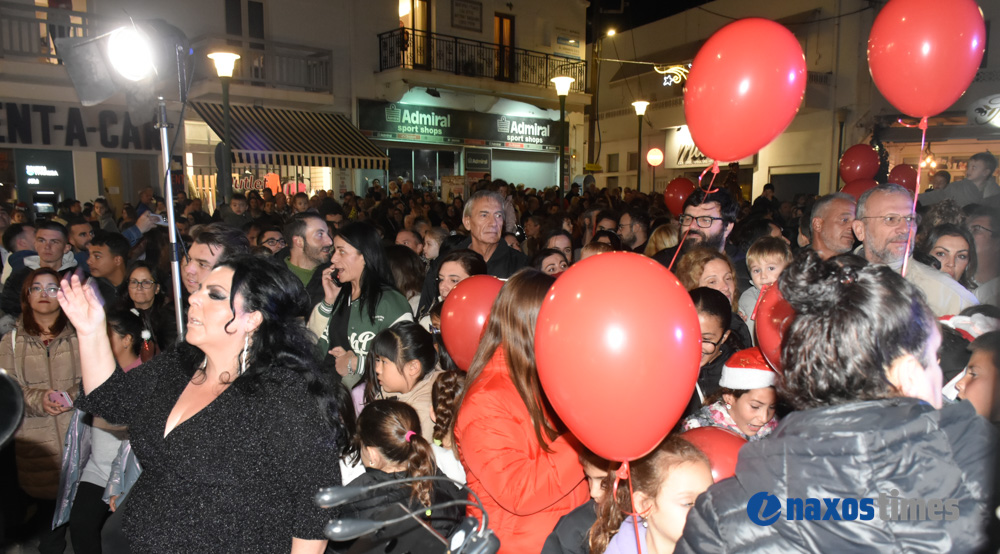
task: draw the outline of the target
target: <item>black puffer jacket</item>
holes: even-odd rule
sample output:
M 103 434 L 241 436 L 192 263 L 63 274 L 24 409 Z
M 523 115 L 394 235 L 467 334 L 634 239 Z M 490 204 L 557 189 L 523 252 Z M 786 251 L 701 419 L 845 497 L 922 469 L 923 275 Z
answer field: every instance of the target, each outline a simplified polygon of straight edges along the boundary
M 690 514 L 676 552 L 967 552 L 979 551 L 987 541 L 984 533 L 997 438 L 996 431 L 964 401 L 938 410 L 913 398 L 898 398 L 814 409 L 789 414 L 767 440 L 746 444 L 740 451 L 735 477 L 718 483 L 700 496 Z M 786 498 L 875 498 L 875 518 L 868 521 L 787 521 Z M 889 496 L 894 488 L 903 499 L 958 499 L 959 518 L 950 521 L 882 521 L 877 504 L 880 492 Z M 751 496 L 764 490 L 778 498 L 783 513 L 771 526 L 759 526 L 749 519 L 748 506 Z

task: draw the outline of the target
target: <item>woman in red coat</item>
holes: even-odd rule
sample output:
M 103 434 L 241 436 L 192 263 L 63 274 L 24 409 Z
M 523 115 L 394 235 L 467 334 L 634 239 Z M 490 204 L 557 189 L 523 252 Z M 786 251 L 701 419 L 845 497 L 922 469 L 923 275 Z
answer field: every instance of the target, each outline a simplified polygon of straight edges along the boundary
M 493 306 L 479 348 L 468 372 L 469 386 L 461 402 L 454 433 L 461 461 L 466 470 L 469 486 L 480 495 L 490 519 L 490 526 L 501 541 L 501 553 L 537 553 L 561 516 L 587 501 L 589 497 L 582 467 L 578 459 L 579 442 L 568 433 L 559 434 L 548 411 L 539 382 L 534 357 L 534 328 L 541 303 L 554 278 L 533 269 L 524 269 L 512 276 L 503 287 Z

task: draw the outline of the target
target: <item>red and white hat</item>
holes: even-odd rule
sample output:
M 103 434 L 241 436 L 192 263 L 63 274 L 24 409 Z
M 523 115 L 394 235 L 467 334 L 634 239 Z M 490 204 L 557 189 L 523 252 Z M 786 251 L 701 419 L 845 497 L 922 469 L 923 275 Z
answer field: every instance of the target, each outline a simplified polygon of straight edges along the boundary
M 773 386 L 777 375 L 765 359 L 759 347 L 742 350 L 732 355 L 724 365 L 720 382 L 721 387 L 733 390 L 751 390 Z

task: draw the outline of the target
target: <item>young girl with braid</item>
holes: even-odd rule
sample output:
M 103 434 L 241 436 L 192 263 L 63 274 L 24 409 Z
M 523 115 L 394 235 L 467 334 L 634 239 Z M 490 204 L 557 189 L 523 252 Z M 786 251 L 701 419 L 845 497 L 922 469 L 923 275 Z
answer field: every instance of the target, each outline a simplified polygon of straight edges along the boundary
M 410 477 L 422 477 L 442 475 L 438 470 L 431 445 L 421 434 L 420 421 L 414 409 L 406 403 L 395 400 L 376 400 L 365 406 L 357 420 L 358 438 L 361 459 L 366 472 L 350 483 L 349 486 L 363 486 Z M 453 500 L 463 500 L 465 495 L 456 487 L 446 482 L 426 480 L 378 488 L 341 508 L 341 518 L 383 519 L 378 515 L 399 502 L 412 511 Z M 434 509 L 420 517 L 446 536 L 464 516 L 465 506 Z
M 431 394 L 431 419 L 434 423 L 432 448 L 439 468 L 445 475 L 463 484 L 467 481 L 465 471 L 458 458 L 455 450 L 453 433 L 455 419 L 458 409 L 458 400 L 464 389 L 466 380 L 464 371 L 452 370 L 441 373 L 434 382 Z

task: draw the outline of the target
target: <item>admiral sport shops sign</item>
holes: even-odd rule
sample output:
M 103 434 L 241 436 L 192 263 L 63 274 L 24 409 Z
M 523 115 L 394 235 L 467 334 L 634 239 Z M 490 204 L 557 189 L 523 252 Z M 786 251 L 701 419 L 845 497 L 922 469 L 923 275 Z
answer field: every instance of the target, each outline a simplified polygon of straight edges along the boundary
M 454 110 L 438 107 L 409 105 L 359 99 L 359 127 L 366 136 L 379 140 L 418 142 L 553 152 L 558 153 L 560 143 L 559 126 L 557 121 L 535 118 Z

